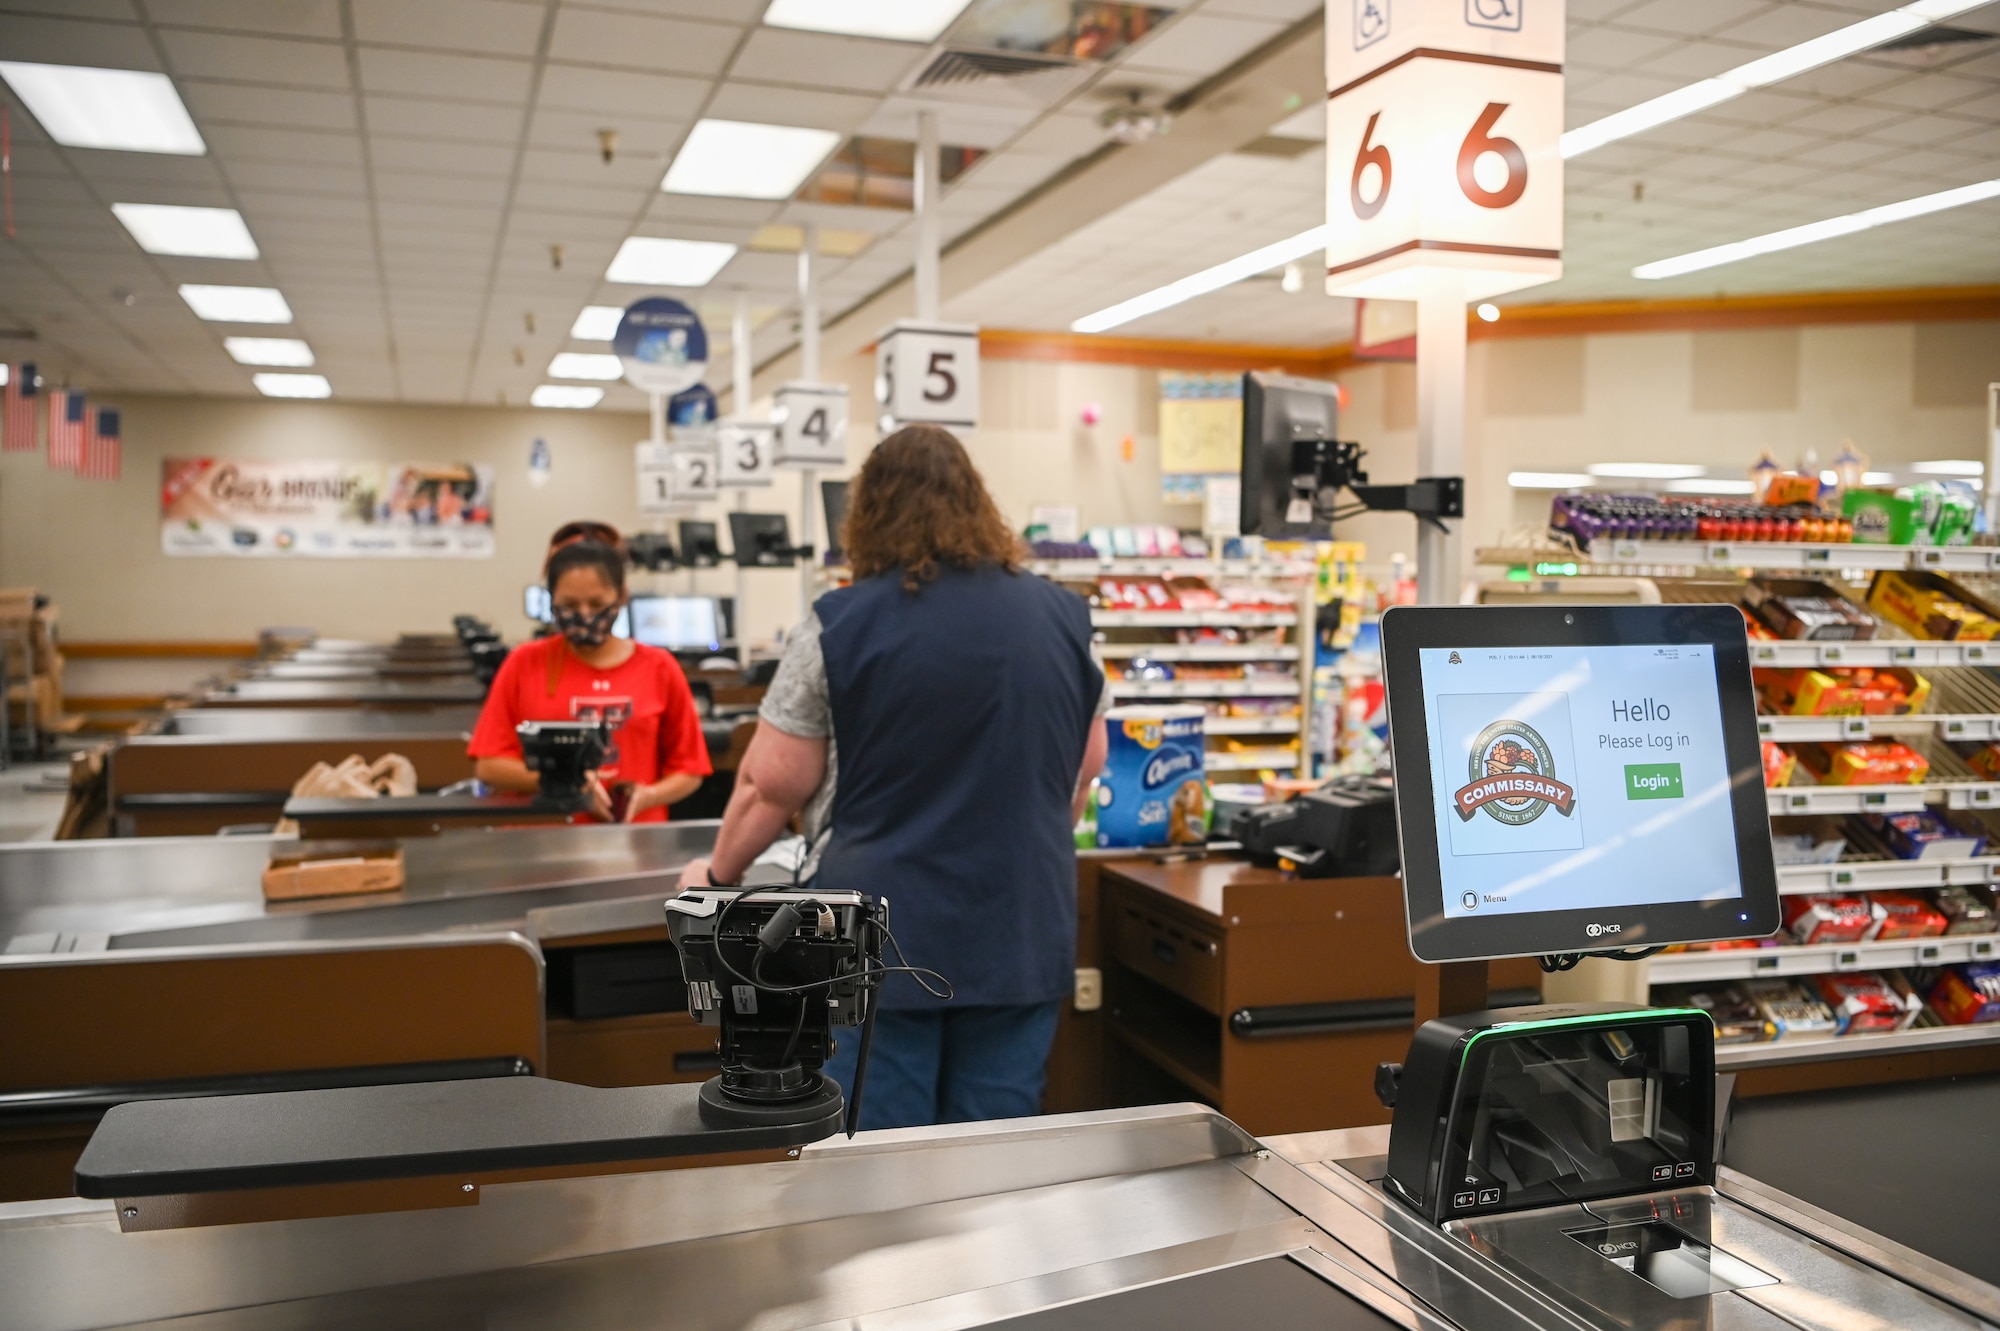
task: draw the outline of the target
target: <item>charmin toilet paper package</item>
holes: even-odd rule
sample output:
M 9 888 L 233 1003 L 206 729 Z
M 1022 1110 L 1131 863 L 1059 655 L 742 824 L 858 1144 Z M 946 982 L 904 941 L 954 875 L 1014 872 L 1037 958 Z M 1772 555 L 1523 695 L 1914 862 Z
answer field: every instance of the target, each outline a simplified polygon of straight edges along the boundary
M 1108 746 L 1106 763 L 1097 787 L 1097 844 L 1101 847 L 1137 847 L 1200 843 L 1207 838 L 1210 810 L 1205 774 L 1203 708 L 1184 706 L 1122 706 L 1107 713 Z

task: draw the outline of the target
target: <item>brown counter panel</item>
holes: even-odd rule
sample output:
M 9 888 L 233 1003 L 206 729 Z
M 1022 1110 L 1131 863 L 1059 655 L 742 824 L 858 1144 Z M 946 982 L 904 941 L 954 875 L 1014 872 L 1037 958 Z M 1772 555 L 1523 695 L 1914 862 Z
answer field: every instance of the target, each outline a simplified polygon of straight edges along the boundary
M 602 1087 L 701 1082 L 716 1074 L 716 1031 L 700 1027 L 686 1011 L 586 1020 L 552 1019 L 547 1022 L 548 1076 L 557 1080 Z

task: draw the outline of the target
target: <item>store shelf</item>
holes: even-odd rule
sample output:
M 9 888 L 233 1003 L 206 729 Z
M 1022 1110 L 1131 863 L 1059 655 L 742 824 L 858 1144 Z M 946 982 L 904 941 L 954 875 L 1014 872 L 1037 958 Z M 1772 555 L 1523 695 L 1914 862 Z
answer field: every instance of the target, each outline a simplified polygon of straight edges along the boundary
M 1212 751 L 1206 754 L 1205 771 L 1295 770 L 1299 764 L 1298 754 L 1292 749 L 1261 749 L 1236 752 Z
M 1747 1068 L 1981 1045 L 2000 1041 L 2000 1023 L 1917 1027 L 1902 1032 L 1838 1036 L 1794 1037 L 1738 1045 L 1718 1046 L 1715 1052 L 1717 1071 L 1735 1071 Z
M 1910 812 L 1931 804 L 1941 804 L 1950 809 L 1977 809 L 2000 808 L 2000 782 L 1964 782 L 1862 786 L 1790 786 L 1767 789 L 1767 806 L 1771 816 L 1792 815 Z
M 1255 610 L 1092 610 L 1091 617 L 1093 626 L 1099 628 L 1249 627 L 1291 627 L 1297 623 L 1297 611 L 1287 608 Z
M 1899 716 L 1759 716 L 1759 733 L 1762 738 L 1782 742 L 1813 741 L 1865 741 L 1873 738 L 1921 736 L 1932 733 L 1945 740 L 1987 741 L 2000 739 L 2000 715 L 1988 713 L 1969 714 L 1916 713 Z
M 1888 719 L 1857 716 L 1781 716 L 1759 715 L 1758 720 L 1759 735 L 1762 739 L 1784 742 L 1868 740 L 1872 733 L 1870 723 L 1872 719 Z
M 1730 569 L 1861 571 L 1916 568 L 1948 572 L 2000 572 L 2000 546 L 1906 546 L 1848 543 L 1659 541 L 1655 540 L 1599 540 L 1585 553 L 1573 554 L 1554 548 L 1485 548 L 1475 555 L 1482 564 L 1525 565 L 1574 562 L 1580 567 L 1631 566 Z
M 1316 565 L 1312 561 L 1250 560 L 1216 560 L 1179 557 L 1140 557 L 1032 560 L 1025 565 L 1029 572 L 1048 578 L 1094 577 L 1106 574 L 1128 574 L 1138 576 L 1177 576 L 1263 578 L 1309 577 L 1316 573 Z
M 1951 885 L 1980 885 L 2000 881 L 2000 857 L 1979 857 L 1949 860 L 1911 860 L 1897 859 L 1837 862 L 1829 865 L 1779 866 L 1778 876 L 1781 895 L 1804 895 L 1837 892 L 1876 891 L 1934 888 Z
M 1186 662 L 1235 662 L 1272 661 L 1295 662 L 1301 658 L 1301 648 L 1296 644 L 1166 644 L 1144 643 L 1099 643 L 1095 649 L 1100 657 L 1111 660 L 1142 658 L 1163 663 Z
M 1663 954 L 1649 959 L 1649 984 L 1703 982 L 1854 971 L 1936 966 L 1970 961 L 2000 959 L 2000 936 L 1990 934 L 1832 945 L 1800 945 Z
M 1300 719 L 1295 716 L 1249 717 L 1211 717 L 1204 720 L 1204 734 L 1211 736 L 1223 735 L 1228 736 L 1284 734 L 1297 734 L 1300 729 Z
M 1275 677 L 1270 679 L 1234 680 L 1111 681 L 1110 688 L 1114 697 L 1168 698 L 1213 697 L 1290 697 L 1299 693 L 1299 680 L 1288 677 Z
M 1884 638 L 1866 641 L 1750 641 L 1751 664 L 1758 667 L 1799 668 L 1825 665 L 1886 667 L 1890 666 L 1935 667 L 2000 665 L 2000 645 L 1992 642 L 1932 642 Z

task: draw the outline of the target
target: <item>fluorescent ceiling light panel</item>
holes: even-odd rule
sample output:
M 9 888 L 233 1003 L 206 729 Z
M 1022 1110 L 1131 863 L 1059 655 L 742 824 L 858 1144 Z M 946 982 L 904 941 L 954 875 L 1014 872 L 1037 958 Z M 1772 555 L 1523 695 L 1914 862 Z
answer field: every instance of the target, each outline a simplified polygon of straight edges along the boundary
M 260 392 L 267 396 L 287 398 L 319 399 L 331 397 L 330 384 L 324 376 L 316 374 L 272 373 L 253 374 L 253 383 Z
M 1985 467 L 1982 462 L 1975 460 L 1927 460 L 1911 463 L 1911 470 L 1919 474 L 1939 476 L 1972 477 L 1984 476 Z
M 1695 113 L 1756 88 L 1770 85 L 1875 47 L 1945 19 L 1987 5 L 1992 0 L 1923 0 L 1858 22 L 1657 97 L 1562 134 L 1559 149 L 1565 159 Z
M 612 341 L 625 311 L 619 307 L 592 305 L 584 308 L 577 317 L 570 331 L 570 335 L 573 339 L 585 341 Z
M 282 294 L 276 288 L 217 285 L 184 284 L 179 287 L 180 294 L 197 315 L 206 320 L 224 322 L 282 324 L 292 322 L 292 313 Z
M 229 337 L 224 339 L 224 347 L 236 362 L 244 365 L 290 367 L 309 367 L 315 364 L 314 354 L 306 342 L 298 339 L 242 337 Z
M 1508 473 L 1508 483 L 1511 488 L 1537 490 L 1555 490 L 1588 487 L 1594 479 L 1587 473 L 1517 471 Z
M 1870 471 L 1865 473 L 1862 478 L 1862 484 L 1868 486 L 1880 486 L 1893 484 L 1896 478 L 1894 473 L 1882 471 Z
M 736 245 L 720 242 L 634 236 L 624 241 L 605 274 L 605 280 L 614 283 L 679 287 L 698 287 L 707 285 L 736 252 Z
M 1633 277 L 1651 280 L 1668 278 L 1862 231 L 1871 228 L 1985 200 L 2000 196 L 2000 177 L 1978 183 L 1873 208 L 1641 265 L 1632 270 Z
M 610 354 L 563 352 L 553 358 L 546 372 L 551 378 L 614 381 L 622 377 L 623 367 L 620 357 Z
M 772 26 L 884 39 L 927 43 L 936 39 L 966 7 L 968 0 L 771 0 L 763 21 Z
M 112 211 L 145 252 L 158 255 L 254 260 L 260 253 L 239 212 L 230 208 L 124 203 L 113 203 Z
M 840 134 L 829 130 L 704 118 L 695 124 L 666 173 L 661 188 L 672 193 L 776 200 L 790 197 L 840 142 Z
M 1665 487 L 1666 491 L 1677 493 L 1713 495 L 1748 495 L 1756 493 L 1757 487 L 1754 482 L 1746 479 L 1730 479 L 1712 478 L 1708 479 L 1685 479 L 1668 481 Z
M 1099 333 L 1184 302 L 1325 249 L 1329 229 L 1319 226 L 1075 320 L 1070 326 L 1075 333 Z
M 206 146 L 167 75 L 142 71 L 0 61 L 0 74 L 53 140 L 67 147 L 193 155 L 204 155 Z
M 1644 462 L 1590 464 L 1587 469 L 1590 475 L 1601 478 L 1673 480 L 1700 477 L 1705 474 L 1706 468 L 1700 465 Z
M 604 390 L 600 388 L 570 385 L 541 384 L 533 390 L 530 397 L 531 405 L 542 408 L 585 409 L 595 407 L 603 398 Z

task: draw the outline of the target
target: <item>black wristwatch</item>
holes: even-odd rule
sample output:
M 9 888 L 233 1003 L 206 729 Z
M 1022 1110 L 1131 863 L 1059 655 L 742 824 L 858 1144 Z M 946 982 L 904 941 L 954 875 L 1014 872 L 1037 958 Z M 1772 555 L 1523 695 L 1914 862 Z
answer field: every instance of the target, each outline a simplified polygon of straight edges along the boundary
M 705 868 L 705 874 L 709 887 L 719 889 L 735 888 L 740 885 L 733 883 L 719 883 L 714 879 L 712 865 Z

